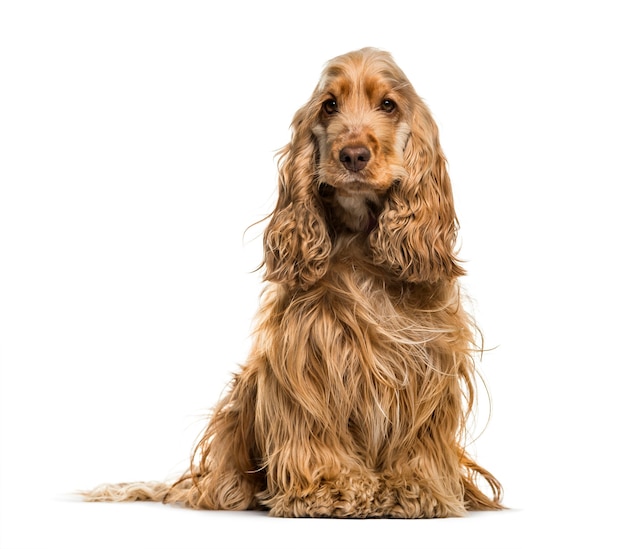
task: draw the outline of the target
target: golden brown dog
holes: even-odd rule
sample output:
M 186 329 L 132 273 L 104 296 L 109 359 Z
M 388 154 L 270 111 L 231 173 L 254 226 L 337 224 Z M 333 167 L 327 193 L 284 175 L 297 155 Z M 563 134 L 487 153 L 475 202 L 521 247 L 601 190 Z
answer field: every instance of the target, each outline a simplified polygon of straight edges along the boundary
M 310 100 L 294 115 L 292 140 L 281 152 L 278 202 L 264 234 L 265 287 L 251 355 L 216 408 L 194 453 L 189 471 L 173 484 L 153 483 L 105 485 L 86 494 L 92 500 L 151 500 L 182 503 L 198 509 L 268 509 L 273 516 L 393 517 L 440 517 L 461 515 L 468 509 L 500 509 L 501 487 L 497 480 L 470 458 L 464 447 L 466 421 L 474 402 L 475 327 L 462 307 L 458 279 L 464 272 L 455 255 L 457 224 L 446 163 L 432 116 L 389 54 L 368 47 L 330 60 Z M 493 494 L 488 498 L 478 486 L 480 477 Z

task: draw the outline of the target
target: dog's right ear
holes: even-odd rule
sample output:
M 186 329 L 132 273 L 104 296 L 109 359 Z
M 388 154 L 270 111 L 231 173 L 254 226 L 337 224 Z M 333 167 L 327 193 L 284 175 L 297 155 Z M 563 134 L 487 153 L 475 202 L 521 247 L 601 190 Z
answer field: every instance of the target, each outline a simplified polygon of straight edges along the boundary
M 317 142 L 312 130 L 313 123 L 317 118 L 317 108 L 312 100 L 297 112 L 292 123 L 292 141 L 281 150 L 279 161 L 279 193 L 277 203 L 264 234 L 264 260 L 266 280 L 282 284 L 292 289 L 297 288 L 307 289 L 317 282 L 327 271 L 331 247 L 331 243 L 316 182 Z

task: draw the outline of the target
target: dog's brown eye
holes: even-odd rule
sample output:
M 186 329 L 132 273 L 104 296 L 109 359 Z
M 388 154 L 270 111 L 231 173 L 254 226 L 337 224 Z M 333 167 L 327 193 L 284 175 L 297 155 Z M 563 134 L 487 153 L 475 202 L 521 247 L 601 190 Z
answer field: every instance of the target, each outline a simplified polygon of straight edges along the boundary
M 389 113 L 393 112 L 396 108 L 396 103 L 393 101 L 389 99 L 384 99 L 381 103 L 380 109 L 384 111 L 384 112 Z
M 323 104 L 323 108 L 326 114 L 330 115 L 334 114 L 338 112 L 338 105 L 336 100 L 332 99 L 327 99 Z

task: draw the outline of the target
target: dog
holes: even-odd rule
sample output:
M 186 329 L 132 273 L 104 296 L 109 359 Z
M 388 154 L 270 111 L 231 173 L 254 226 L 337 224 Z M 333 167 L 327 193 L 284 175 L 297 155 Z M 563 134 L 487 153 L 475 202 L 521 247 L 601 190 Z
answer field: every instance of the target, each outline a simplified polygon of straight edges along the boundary
M 266 509 L 274 517 L 379 517 L 418 518 L 461 516 L 468 510 L 501 510 L 502 489 L 499 481 L 470 457 L 464 445 L 468 417 L 475 404 L 475 353 L 481 350 L 478 328 L 463 307 L 459 279 L 464 273 L 455 249 L 458 226 L 449 177 L 434 118 L 389 53 L 367 47 L 329 60 L 310 100 L 294 114 L 291 142 L 280 151 L 278 200 L 264 233 L 264 286 L 251 354 L 218 404 L 193 454 L 189 470 L 174 483 L 132 483 L 101 486 L 84 494 L 91 501 L 150 500 L 216 510 Z

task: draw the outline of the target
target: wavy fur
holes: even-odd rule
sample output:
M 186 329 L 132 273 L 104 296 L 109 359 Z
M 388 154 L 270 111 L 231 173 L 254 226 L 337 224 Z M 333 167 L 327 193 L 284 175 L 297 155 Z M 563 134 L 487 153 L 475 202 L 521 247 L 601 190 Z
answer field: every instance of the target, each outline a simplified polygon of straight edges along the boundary
M 310 101 L 294 115 L 292 142 L 283 149 L 279 165 L 279 197 L 264 235 L 265 286 L 251 355 L 216 408 L 194 453 L 189 471 L 173 484 L 147 483 L 102 486 L 85 495 L 92 500 L 154 500 L 206 509 L 268 509 L 273 516 L 395 517 L 409 518 L 459 516 L 469 509 L 500 509 L 501 487 L 496 479 L 471 459 L 464 448 L 467 418 L 474 405 L 475 328 L 462 306 L 457 278 L 464 273 L 454 253 L 457 224 L 446 163 L 432 116 L 388 53 L 368 48 L 330 60 Z M 488 498 L 479 486 L 482 481 L 493 492 Z

